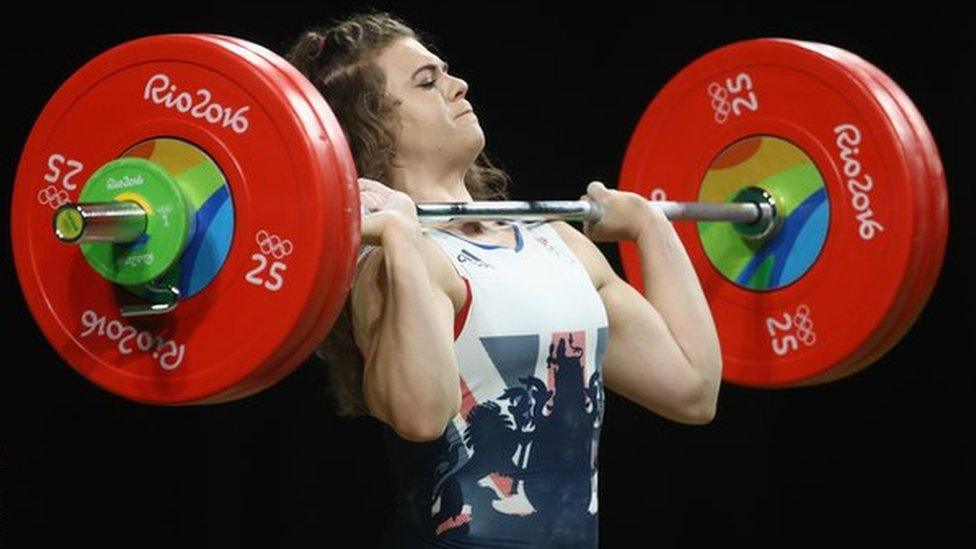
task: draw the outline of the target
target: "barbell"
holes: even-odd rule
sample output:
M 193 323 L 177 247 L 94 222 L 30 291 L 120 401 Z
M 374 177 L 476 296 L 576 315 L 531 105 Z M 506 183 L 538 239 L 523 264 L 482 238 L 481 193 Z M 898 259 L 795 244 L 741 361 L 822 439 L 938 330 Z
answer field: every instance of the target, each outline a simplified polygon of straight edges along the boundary
M 349 294 L 360 242 L 360 208 L 356 169 L 345 137 L 326 101 L 303 75 L 275 52 L 239 38 L 208 34 L 172 34 L 140 38 L 111 48 L 82 66 L 50 98 L 30 133 L 19 163 L 12 201 L 12 241 L 18 278 L 28 306 L 46 339 L 78 373 L 109 392 L 140 402 L 165 405 L 217 403 L 243 398 L 273 385 L 296 368 L 327 335 Z M 947 235 L 948 207 L 944 174 L 935 142 L 914 103 L 879 69 L 852 53 L 824 44 L 785 39 L 749 39 L 719 48 L 685 66 L 655 97 L 636 126 L 623 159 L 618 188 L 645 196 L 671 220 L 696 220 L 675 225 L 707 296 L 723 349 L 723 380 L 745 386 L 774 388 L 823 383 L 846 377 L 874 363 L 902 338 L 923 309 L 940 273 Z M 421 223 L 458 219 L 599 220 L 599 204 L 587 201 L 418 203 Z M 635 242 L 619 242 L 624 275 L 639 292 L 644 285 Z

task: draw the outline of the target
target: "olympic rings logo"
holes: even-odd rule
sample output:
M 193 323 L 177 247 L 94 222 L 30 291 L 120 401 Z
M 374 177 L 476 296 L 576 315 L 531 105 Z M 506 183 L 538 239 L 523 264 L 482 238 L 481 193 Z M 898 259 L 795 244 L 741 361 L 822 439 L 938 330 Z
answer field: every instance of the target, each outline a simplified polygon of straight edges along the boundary
M 716 82 L 712 82 L 708 87 L 708 93 L 711 100 L 711 106 L 714 112 L 714 118 L 717 123 L 722 124 L 726 123 L 732 108 L 730 101 L 728 99 L 728 93 L 725 88 Z
M 793 317 L 793 322 L 796 327 L 796 338 L 807 346 L 813 346 L 816 341 L 816 336 L 813 330 L 813 322 L 810 316 L 810 308 L 806 305 L 801 305 L 797 308 L 796 313 Z
M 781 317 L 770 317 L 766 319 L 766 324 L 769 335 L 772 351 L 779 356 L 783 356 L 790 352 L 797 351 L 801 343 L 809 347 L 815 345 L 817 338 L 813 329 L 814 323 L 811 317 L 811 311 L 809 306 L 805 304 L 800 304 L 793 315 L 784 310 Z
M 262 253 L 266 255 L 273 255 L 275 259 L 280 259 L 289 255 L 293 252 L 293 245 L 291 241 L 287 239 L 282 239 L 276 235 L 270 234 L 266 231 L 262 229 L 256 235 L 256 241 Z
M 67 192 L 58 188 L 53 185 L 50 185 L 39 190 L 37 197 L 40 204 L 47 204 L 53 209 L 59 208 L 69 202 L 69 197 Z

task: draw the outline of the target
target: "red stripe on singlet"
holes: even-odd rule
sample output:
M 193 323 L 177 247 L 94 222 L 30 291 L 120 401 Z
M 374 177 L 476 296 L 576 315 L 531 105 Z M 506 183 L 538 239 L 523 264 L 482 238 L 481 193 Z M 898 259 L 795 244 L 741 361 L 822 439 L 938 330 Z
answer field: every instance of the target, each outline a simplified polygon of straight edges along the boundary
M 454 325 L 454 339 L 456 341 L 462 331 L 467 319 L 472 299 L 472 294 L 469 281 L 466 277 L 462 277 L 466 285 L 466 301 L 464 307 L 456 314 Z

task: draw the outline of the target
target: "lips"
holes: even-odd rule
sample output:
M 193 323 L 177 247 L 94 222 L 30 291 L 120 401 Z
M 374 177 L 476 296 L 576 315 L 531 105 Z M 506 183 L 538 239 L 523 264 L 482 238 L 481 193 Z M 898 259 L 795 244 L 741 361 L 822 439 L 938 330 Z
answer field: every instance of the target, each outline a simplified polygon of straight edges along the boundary
M 468 109 L 458 114 L 455 118 L 456 118 L 466 115 L 464 114 L 472 113 L 473 111 L 473 109 Z

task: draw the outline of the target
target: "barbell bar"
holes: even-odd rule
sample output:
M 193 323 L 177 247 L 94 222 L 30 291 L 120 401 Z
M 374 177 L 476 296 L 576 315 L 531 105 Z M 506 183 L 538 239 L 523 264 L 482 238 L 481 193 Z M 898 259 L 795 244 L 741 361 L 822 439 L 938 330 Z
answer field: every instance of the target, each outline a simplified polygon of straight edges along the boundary
M 586 201 L 555 201 L 475 201 L 464 203 L 420 203 L 416 205 L 416 212 L 422 224 L 428 224 L 461 220 L 483 220 L 514 219 L 524 221 L 553 220 L 598 222 L 603 216 L 599 203 Z M 53 223 L 55 235 L 65 243 L 107 242 L 118 243 L 133 242 L 145 233 L 147 212 L 133 201 L 83 204 L 75 203 L 64 205 L 55 213 Z M 669 220 L 726 221 L 748 225 L 757 224 L 757 230 L 764 232 L 775 223 L 775 207 L 771 199 L 766 202 L 748 202 L 725 204 L 713 204 L 693 202 L 648 201 L 649 207 L 659 208 Z

